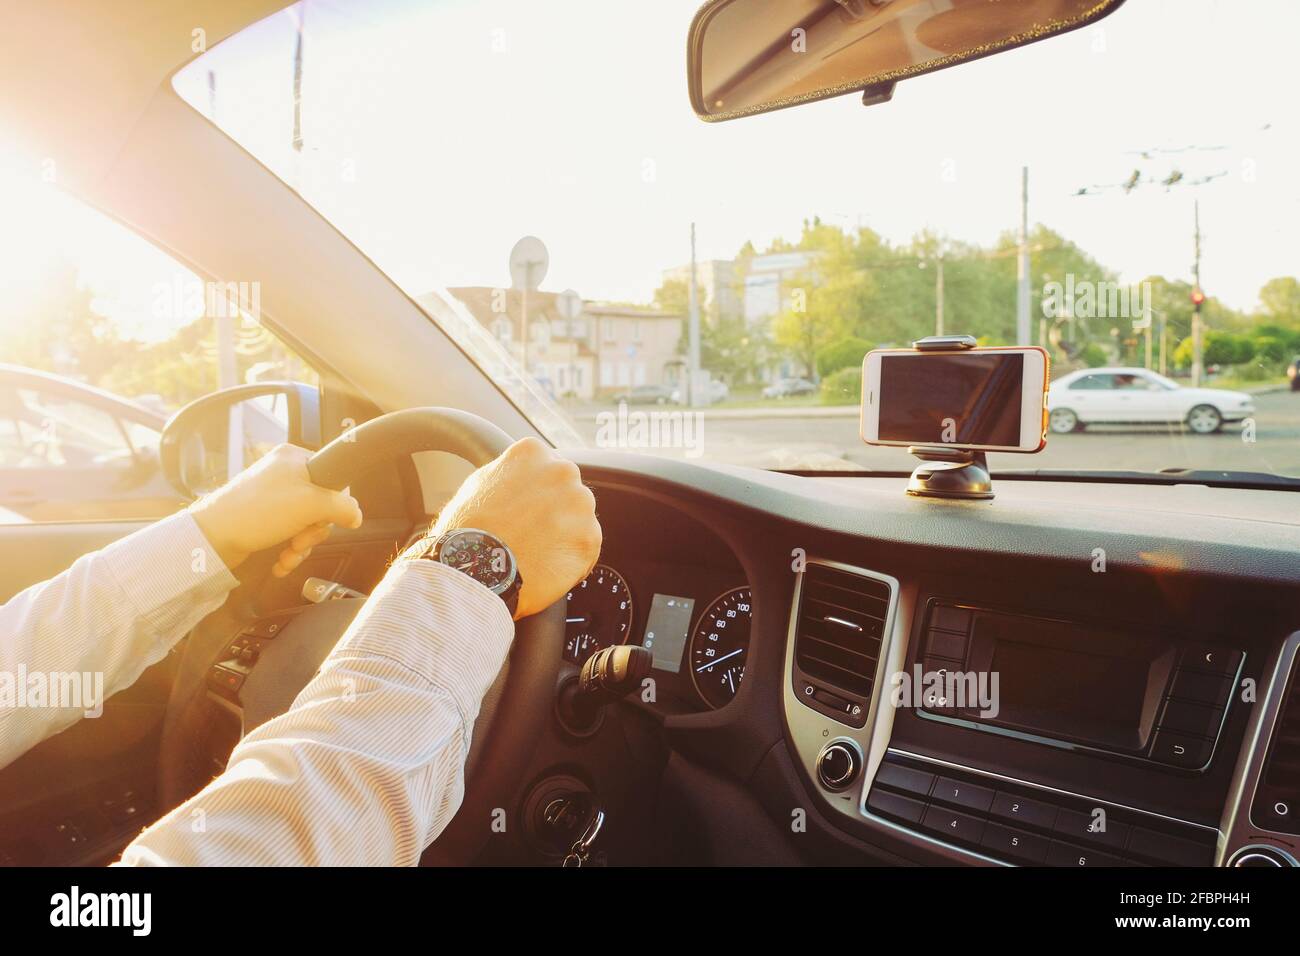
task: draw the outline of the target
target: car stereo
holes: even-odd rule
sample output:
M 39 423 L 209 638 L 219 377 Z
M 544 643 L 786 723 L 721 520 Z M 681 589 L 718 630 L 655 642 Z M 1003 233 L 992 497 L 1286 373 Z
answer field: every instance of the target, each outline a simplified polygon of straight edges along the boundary
M 1210 765 L 1245 658 L 1240 650 L 1217 644 L 1183 643 L 1161 633 L 1117 631 L 1082 623 L 1037 617 L 931 599 L 928 606 L 922 649 L 916 664 L 928 690 L 922 697 L 919 711 L 925 716 L 1058 746 L 1199 771 Z

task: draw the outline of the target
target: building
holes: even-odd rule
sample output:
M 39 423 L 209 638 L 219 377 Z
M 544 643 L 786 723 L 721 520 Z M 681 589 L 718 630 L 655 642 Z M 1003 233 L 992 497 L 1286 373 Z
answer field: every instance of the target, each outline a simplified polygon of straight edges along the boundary
M 558 314 L 555 292 L 534 291 L 527 294 L 528 343 L 524 349 L 523 330 L 525 302 L 522 290 L 484 287 L 459 287 L 446 290 L 462 303 L 484 329 L 552 395 L 591 399 L 643 384 L 674 385 L 680 368 L 678 352 L 684 317 L 646 308 L 585 303 L 583 312 L 570 323 Z
M 696 282 L 700 297 L 700 316 L 705 321 L 738 317 L 742 314 L 742 304 L 737 277 L 736 263 L 732 260 L 713 259 L 696 262 Z M 662 274 L 663 281 L 679 281 L 689 286 L 691 268 L 688 264 L 664 270 Z
M 636 306 L 587 305 L 583 313 L 591 319 L 589 344 L 597 356 L 597 392 L 603 394 L 615 393 L 640 385 L 676 385 L 682 369 L 680 350 L 684 321 L 684 316 Z
M 773 253 L 753 257 L 744 278 L 743 315 L 750 326 L 765 325 L 772 317 L 790 307 L 792 290 L 809 279 L 809 271 L 816 259 L 816 252 L 796 250 L 787 252 Z

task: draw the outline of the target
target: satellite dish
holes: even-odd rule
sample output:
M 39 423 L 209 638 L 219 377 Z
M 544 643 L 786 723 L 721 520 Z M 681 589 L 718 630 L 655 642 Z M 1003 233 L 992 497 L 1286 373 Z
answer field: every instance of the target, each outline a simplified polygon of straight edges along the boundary
M 510 252 L 509 265 L 512 287 L 532 291 L 539 287 L 547 272 L 549 264 L 549 256 L 545 244 L 535 236 L 525 236 L 516 243 Z
M 574 321 L 582 314 L 583 304 L 581 296 L 574 289 L 567 289 L 556 298 L 556 309 L 561 318 L 570 322 Z

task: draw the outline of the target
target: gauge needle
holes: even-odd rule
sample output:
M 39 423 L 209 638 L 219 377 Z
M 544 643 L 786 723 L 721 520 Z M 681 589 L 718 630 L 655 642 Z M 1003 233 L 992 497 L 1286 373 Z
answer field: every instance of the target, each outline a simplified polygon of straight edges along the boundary
M 583 624 L 589 622 L 589 617 L 584 615 L 579 615 L 581 616 L 566 617 L 565 621 L 567 625 L 576 623 Z
M 700 672 L 717 664 L 727 659 L 743 652 L 745 648 L 740 648 L 707 663 L 697 668 L 697 672 Z

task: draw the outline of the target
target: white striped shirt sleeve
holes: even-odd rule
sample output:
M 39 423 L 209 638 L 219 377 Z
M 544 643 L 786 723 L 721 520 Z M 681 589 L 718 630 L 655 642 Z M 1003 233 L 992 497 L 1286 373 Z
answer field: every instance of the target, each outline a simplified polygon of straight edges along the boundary
M 123 853 L 123 865 L 413 865 L 458 809 L 464 793 L 463 768 L 480 702 L 503 664 L 515 629 L 505 604 L 486 588 L 456 570 L 428 560 L 398 561 L 288 712 L 254 730 L 234 749 L 225 772 L 199 793 L 142 833 Z
M 85 686 L 101 685 L 104 699 L 131 685 L 147 667 L 162 659 L 175 642 L 220 605 L 236 582 L 188 512 L 182 511 L 81 558 L 60 575 L 22 591 L 0 607 L 0 768 L 7 765 L 41 741 L 75 723 L 103 701 L 81 701 L 81 707 L 24 706 L 14 693 L 34 675 L 51 685 L 58 675 L 77 675 Z

